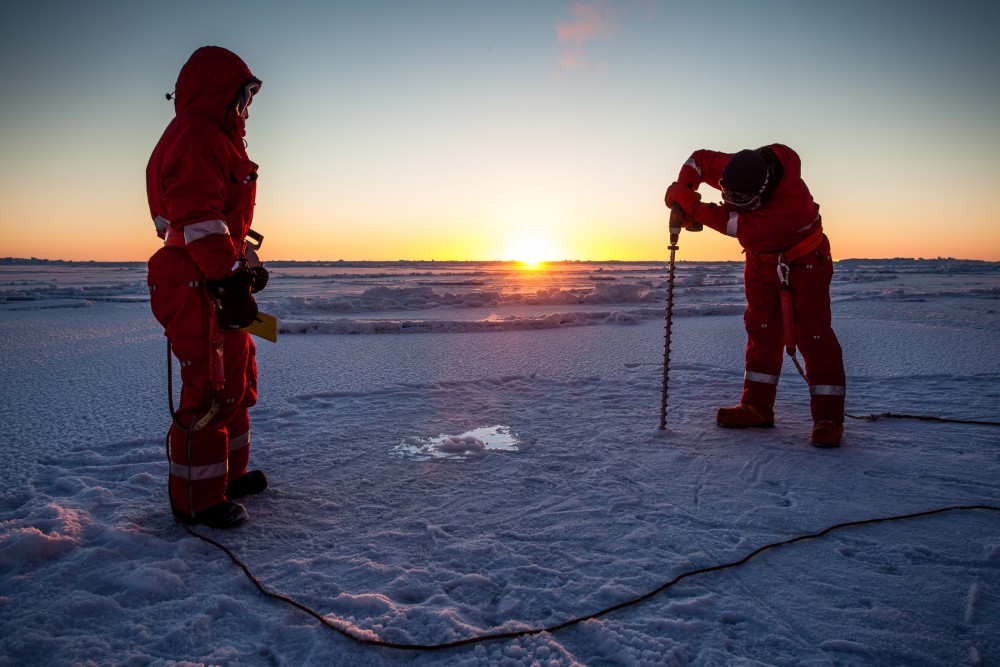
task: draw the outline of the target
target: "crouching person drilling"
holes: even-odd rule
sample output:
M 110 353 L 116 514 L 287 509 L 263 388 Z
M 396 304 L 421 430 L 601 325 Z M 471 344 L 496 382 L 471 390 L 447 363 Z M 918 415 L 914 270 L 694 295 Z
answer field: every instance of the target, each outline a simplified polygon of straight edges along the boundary
M 221 47 L 209 46 L 196 50 L 180 71 L 174 93 L 175 115 L 153 151 L 146 171 L 149 206 L 158 235 L 165 243 L 148 261 L 148 278 L 152 312 L 163 328 L 180 367 L 182 386 L 179 403 L 169 434 L 169 494 L 173 515 L 181 522 L 220 528 L 238 527 L 248 519 L 246 509 L 232 499 L 264 491 L 267 477 L 259 470 L 248 471 L 250 444 L 249 408 L 257 401 L 257 373 L 254 342 L 242 328 L 253 322 L 258 310 L 253 295 L 266 285 L 268 274 L 247 244 L 256 193 L 257 165 L 248 158 L 243 140 L 249 105 L 262 85 L 239 56 Z
M 695 221 L 737 239 L 746 252 L 744 283 L 747 305 L 744 320 L 748 337 L 742 398 L 737 406 L 718 409 L 717 421 L 722 427 L 737 428 L 773 426 L 776 391 L 784 347 L 793 358 L 796 345 L 805 362 L 813 424 L 811 442 L 818 447 L 837 447 L 841 442 L 844 418 L 845 378 L 842 350 L 831 324 L 830 289 L 833 268 L 829 241 L 823 231 L 819 209 L 801 176 L 801 162 L 796 152 L 781 143 L 731 154 L 705 150 L 696 150 L 680 169 L 677 181 L 668 187 L 664 201 L 668 207 L 679 206 Z M 697 188 L 702 182 L 722 191 L 722 205 L 702 203 Z

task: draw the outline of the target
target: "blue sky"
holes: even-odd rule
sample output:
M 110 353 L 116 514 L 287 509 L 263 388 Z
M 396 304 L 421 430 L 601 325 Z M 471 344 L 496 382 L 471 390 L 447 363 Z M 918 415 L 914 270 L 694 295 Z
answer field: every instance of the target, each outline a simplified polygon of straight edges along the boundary
M 666 256 L 663 192 L 690 151 L 701 147 L 729 151 L 780 141 L 798 150 L 837 257 L 941 256 L 1000 260 L 1000 215 L 992 202 L 1000 171 L 999 6 L 983 2 L 659 2 L 526 0 L 509 2 L 170 2 L 19 3 L 6 9 L 0 32 L 0 147 L 0 222 L 5 256 L 116 260 L 144 260 L 157 246 L 145 203 L 144 170 L 149 154 L 174 111 L 165 98 L 186 58 L 199 46 L 216 43 L 240 54 L 265 84 L 248 121 L 248 152 L 262 167 L 255 226 L 266 234 L 270 259 L 508 259 L 536 250 L 556 259 L 658 259 Z M 736 241 L 708 232 L 685 243 L 686 259 L 740 259 Z

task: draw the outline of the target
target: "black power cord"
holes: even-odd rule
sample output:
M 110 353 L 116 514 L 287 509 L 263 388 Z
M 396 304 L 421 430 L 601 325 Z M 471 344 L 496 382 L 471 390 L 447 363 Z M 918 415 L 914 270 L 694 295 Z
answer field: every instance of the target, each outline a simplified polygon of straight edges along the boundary
M 192 536 L 221 550 L 238 566 L 262 595 L 289 605 L 309 615 L 328 628 L 359 644 L 387 648 L 420 651 L 438 651 L 491 641 L 497 641 L 560 631 L 586 621 L 598 618 L 645 601 L 690 577 L 739 567 L 762 553 L 779 547 L 822 537 L 832 532 L 852 527 L 919 518 L 955 511 L 982 510 L 1000 512 L 1000 506 L 982 504 L 949 506 L 920 512 L 838 523 L 814 533 L 801 535 L 762 546 L 735 561 L 686 571 L 647 593 L 621 602 L 596 612 L 571 618 L 555 625 L 514 631 L 489 633 L 437 644 L 399 643 L 357 633 L 347 629 L 347 622 L 338 624 L 306 605 L 287 595 L 268 589 L 239 557 L 223 544 L 198 532 L 188 525 L 177 522 Z M 1000 426 L 998 422 L 972 421 L 889 413 L 864 416 L 844 415 L 852 419 L 875 421 L 882 418 L 909 419 L 951 423 Z M 173 405 L 171 351 L 168 341 L 167 356 L 169 408 L 174 422 L 189 434 L 211 419 L 211 412 L 200 426 L 185 428 L 178 423 Z M 169 461 L 169 432 L 167 438 L 167 455 Z M 799 372 L 805 377 L 800 367 Z
M 970 425 L 1000 426 L 1000 422 L 967 420 L 954 419 L 931 416 L 913 415 L 885 412 L 885 413 L 860 416 L 845 414 L 846 417 L 857 420 L 876 421 L 880 419 L 910 419 L 943 423 L 952 423 Z
M 372 636 L 362 635 L 347 629 L 347 622 L 338 624 L 311 608 L 286 595 L 271 590 L 261 583 L 246 564 L 227 547 L 219 542 L 199 533 L 186 525 L 181 525 L 191 535 L 223 551 L 245 574 L 262 595 L 285 603 L 298 609 L 311 616 L 325 626 L 359 644 L 388 648 L 421 651 L 438 651 L 491 641 L 505 640 L 545 633 L 553 633 L 643 602 L 657 595 L 687 578 L 739 567 L 762 553 L 776 548 L 822 537 L 840 529 L 926 517 L 949 512 L 979 510 L 1000 512 L 1000 506 L 979 504 L 975 505 L 957 505 L 906 514 L 837 523 L 814 533 L 800 535 L 781 541 L 767 544 L 756 549 L 737 560 L 726 563 L 689 570 L 678 575 L 669 581 L 648 592 L 598 611 L 569 619 L 560 623 L 544 627 L 504 632 L 488 633 L 436 644 L 407 644 L 388 641 Z

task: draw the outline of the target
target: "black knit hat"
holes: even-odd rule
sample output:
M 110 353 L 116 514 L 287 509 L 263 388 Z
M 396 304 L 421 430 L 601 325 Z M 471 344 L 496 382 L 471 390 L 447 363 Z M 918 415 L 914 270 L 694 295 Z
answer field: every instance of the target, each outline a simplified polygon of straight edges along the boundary
M 725 190 L 749 197 L 755 197 L 762 194 L 768 182 L 768 167 L 764 160 L 756 151 L 748 149 L 734 154 L 725 168 L 720 183 Z

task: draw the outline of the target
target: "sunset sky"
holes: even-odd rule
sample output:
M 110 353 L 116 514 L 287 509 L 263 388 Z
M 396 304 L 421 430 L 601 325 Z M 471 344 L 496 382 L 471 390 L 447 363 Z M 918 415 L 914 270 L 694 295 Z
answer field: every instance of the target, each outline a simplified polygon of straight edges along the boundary
M 659 260 L 668 256 L 663 192 L 693 149 L 737 150 L 781 141 L 802 156 L 804 177 L 820 205 L 836 258 L 935 257 L 1000 260 L 1000 2 L 896 0 L 795 0 L 713 1 L 591 0 L 272 2 L 182 1 L 21 2 L 4 7 L 0 36 L 0 257 L 94 260 L 145 260 L 158 246 L 145 199 L 144 169 L 151 151 L 174 111 L 164 98 L 192 50 L 211 43 L 239 53 L 264 83 L 248 122 L 248 153 L 261 167 L 254 227 L 267 236 L 262 255 L 270 260 L 531 259 Z M 683 238 L 680 260 L 741 259 L 737 241 L 708 231 Z

